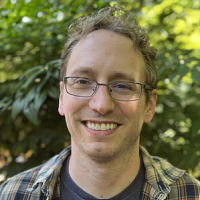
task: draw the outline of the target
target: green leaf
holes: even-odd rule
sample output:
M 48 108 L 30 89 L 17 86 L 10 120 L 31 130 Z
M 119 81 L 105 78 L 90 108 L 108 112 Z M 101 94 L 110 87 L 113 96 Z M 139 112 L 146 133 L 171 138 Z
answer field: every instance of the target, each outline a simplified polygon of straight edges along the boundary
M 27 88 L 32 82 L 33 84 L 33 81 L 37 78 L 39 74 L 43 73 L 44 71 L 45 70 L 41 69 L 26 79 L 25 83 L 23 84 L 21 88 Z
M 167 65 L 164 65 L 157 70 L 157 74 L 158 78 L 168 69 L 171 69 L 171 65 L 167 64 L 169 65 L 165 64 Z
M 176 76 L 177 76 L 177 72 L 171 72 L 168 78 L 169 78 L 169 79 L 171 83 Z
M 48 94 L 51 98 L 58 99 L 59 97 L 59 91 L 58 87 L 51 86 L 53 87 L 49 88 L 48 93 Z
M 24 94 L 23 93 L 21 90 L 17 90 L 15 94 L 15 98 L 17 99 L 18 98 L 23 97 Z
M 61 64 L 61 59 L 55 59 L 57 60 L 53 60 L 48 63 L 51 64 L 52 64 L 57 66 Z
M 12 101 L 12 99 L 7 98 L 9 97 L 4 97 L 0 102 L 0 115 L 11 105 Z
M 29 121 L 30 121 L 34 124 L 37 125 L 37 113 L 33 102 L 30 103 L 30 104 L 26 106 L 23 110 L 23 112 Z
M 30 91 L 28 93 L 25 97 L 25 98 L 27 102 L 28 103 L 32 101 L 35 97 L 36 93 L 36 89 L 34 85 L 31 89 L 30 87 Z
M 192 72 L 192 77 L 195 82 L 199 82 L 200 84 L 200 73 L 197 69 L 193 69 Z
M 191 70 L 185 65 L 180 65 L 179 67 L 178 74 L 180 75 L 180 79 L 182 79 L 186 74 L 187 76 L 187 73 Z
M 44 77 L 40 83 L 38 85 L 36 89 L 36 92 L 39 93 L 40 91 L 46 83 L 50 77 L 51 74 L 50 73 L 46 73 L 45 77 Z
M 28 69 L 19 77 L 19 80 L 21 80 L 27 75 L 31 72 L 33 72 L 39 69 L 43 69 L 43 65 L 38 65 L 40 66 L 35 66 Z
M 12 105 L 12 119 L 14 120 L 17 116 L 22 110 L 24 104 L 24 100 L 20 98 L 16 99 Z
M 36 111 L 37 113 L 40 108 L 42 104 L 43 104 L 47 97 L 47 90 L 46 92 L 45 90 L 41 92 L 36 94 L 34 101 L 34 104 L 35 106 Z
M 192 140 L 193 139 L 197 137 L 199 137 L 198 134 L 198 132 L 200 129 L 199 123 L 200 125 L 199 119 L 195 119 L 197 120 L 193 120 L 192 122 L 191 135 Z

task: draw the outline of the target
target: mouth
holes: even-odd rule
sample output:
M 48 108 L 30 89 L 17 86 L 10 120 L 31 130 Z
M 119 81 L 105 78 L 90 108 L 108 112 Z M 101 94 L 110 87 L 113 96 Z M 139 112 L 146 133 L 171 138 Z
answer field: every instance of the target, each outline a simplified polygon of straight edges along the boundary
M 117 123 L 111 122 L 98 123 L 96 122 L 86 121 L 85 120 L 84 125 L 93 130 L 99 131 L 103 131 L 110 130 L 117 128 L 119 126 L 121 126 Z

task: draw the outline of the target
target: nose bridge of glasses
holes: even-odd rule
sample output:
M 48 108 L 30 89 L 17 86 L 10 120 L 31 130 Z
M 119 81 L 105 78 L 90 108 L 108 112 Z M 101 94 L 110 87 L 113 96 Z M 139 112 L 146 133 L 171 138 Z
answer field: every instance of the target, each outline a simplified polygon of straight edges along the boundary
M 109 83 L 105 84 L 101 83 L 97 83 L 97 86 L 106 86 L 108 88 L 109 92 L 112 92 L 112 90 L 109 86 Z

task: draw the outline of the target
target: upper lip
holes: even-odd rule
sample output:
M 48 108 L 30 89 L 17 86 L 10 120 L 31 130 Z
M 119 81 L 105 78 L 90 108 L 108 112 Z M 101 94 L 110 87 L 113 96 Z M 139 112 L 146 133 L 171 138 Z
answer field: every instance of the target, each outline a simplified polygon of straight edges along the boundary
M 86 123 L 86 122 L 95 123 L 99 123 L 97 124 L 107 123 L 111 124 L 112 123 L 120 125 L 121 124 L 115 121 L 111 121 L 103 120 L 102 121 L 96 120 L 84 120 L 81 122 Z

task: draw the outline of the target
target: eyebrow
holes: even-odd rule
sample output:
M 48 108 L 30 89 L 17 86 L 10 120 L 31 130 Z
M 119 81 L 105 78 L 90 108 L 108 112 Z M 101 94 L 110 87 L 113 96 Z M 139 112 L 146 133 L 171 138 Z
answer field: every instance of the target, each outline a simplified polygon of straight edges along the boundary
M 126 80 L 135 82 L 135 77 L 134 79 L 133 75 L 123 72 L 113 71 L 112 76 L 111 74 L 110 79 L 125 79 Z
M 96 74 L 95 70 L 91 69 L 93 68 L 87 67 L 77 66 L 76 68 L 71 70 L 70 73 L 71 75 L 79 73 L 90 74 L 96 75 L 94 74 Z
M 111 75 L 109 77 L 110 80 L 117 79 L 122 79 L 135 82 L 135 79 L 132 74 L 131 74 L 124 72 L 117 71 L 113 71 Z M 93 68 L 89 67 L 80 66 L 76 68 L 71 70 L 70 75 L 77 74 L 86 74 L 93 75 L 93 76 L 97 75 L 97 73 Z

